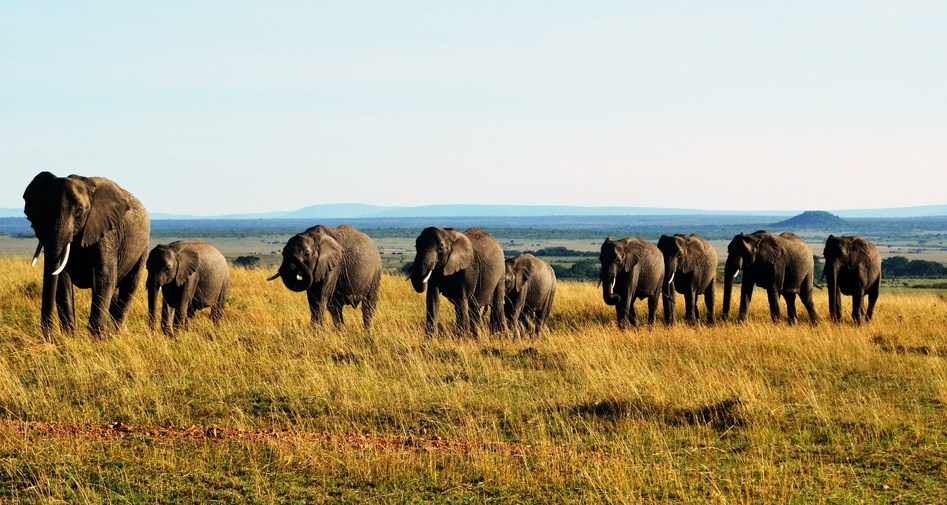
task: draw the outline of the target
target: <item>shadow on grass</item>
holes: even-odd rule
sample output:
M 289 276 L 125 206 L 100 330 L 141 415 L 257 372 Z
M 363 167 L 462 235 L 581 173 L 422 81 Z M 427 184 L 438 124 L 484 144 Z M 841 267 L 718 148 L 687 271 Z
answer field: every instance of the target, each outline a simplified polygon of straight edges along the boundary
M 614 399 L 582 403 L 568 410 L 572 414 L 612 421 L 630 418 L 643 420 L 658 419 L 670 425 L 681 426 L 681 425 L 708 426 L 717 431 L 725 431 L 746 425 L 747 421 L 743 409 L 743 402 L 738 398 L 729 398 L 713 404 L 687 409 L 674 409 L 643 398 L 632 400 L 620 400 Z
M 871 339 L 873 344 L 879 347 L 881 351 L 898 354 L 912 354 L 928 356 L 947 357 L 947 349 L 938 349 L 927 346 L 907 346 L 895 343 L 894 338 L 883 335 L 877 335 Z

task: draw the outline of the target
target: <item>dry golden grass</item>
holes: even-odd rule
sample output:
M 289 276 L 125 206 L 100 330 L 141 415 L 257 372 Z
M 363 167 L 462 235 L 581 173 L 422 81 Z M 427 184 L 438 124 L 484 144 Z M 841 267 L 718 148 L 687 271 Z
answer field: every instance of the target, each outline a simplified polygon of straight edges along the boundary
M 138 294 L 124 332 L 102 341 L 93 340 L 85 330 L 50 344 L 38 335 L 41 274 L 21 258 L 0 259 L 0 420 L 0 499 L 31 501 L 386 501 L 584 501 L 635 502 L 940 501 L 947 493 L 947 299 L 936 292 L 883 293 L 874 323 L 864 326 L 843 325 L 771 324 L 761 291 L 746 324 L 643 329 L 621 333 L 594 284 L 560 283 L 549 331 L 534 341 L 492 336 L 470 341 L 445 334 L 427 342 L 422 335 L 423 299 L 403 279 L 386 276 L 373 333 L 361 332 L 360 314 L 346 308 L 346 329 L 310 330 L 305 296 L 264 280 L 268 272 L 234 269 L 230 304 L 219 328 L 202 312 L 192 322 L 191 331 L 170 338 L 148 331 L 144 291 Z M 76 291 L 81 326 L 88 314 L 89 291 Z M 452 306 L 442 303 L 441 326 L 452 328 Z M 70 431 L 41 428 L 31 422 L 69 423 Z M 827 314 L 826 294 L 817 291 L 817 310 Z M 171 436 L 163 427 L 186 430 L 196 436 Z

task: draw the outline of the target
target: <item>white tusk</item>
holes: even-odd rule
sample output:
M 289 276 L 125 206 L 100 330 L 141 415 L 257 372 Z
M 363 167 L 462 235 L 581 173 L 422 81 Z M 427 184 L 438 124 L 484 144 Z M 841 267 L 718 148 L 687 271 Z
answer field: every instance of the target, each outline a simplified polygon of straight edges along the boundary
M 59 274 L 65 269 L 69 258 L 71 247 L 71 243 L 67 243 L 65 254 L 61 264 L 51 275 L 55 276 Z
M 616 277 L 612 279 L 611 286 L 610 290 L 614 291 L 615 285 L 616 285 L 617 277 Z
M 38 243 L 37 247 L 32 259 L 31 263 L 31 267 L 34 267 L 38 260 L 38 258 L 43 248 L 43 247 L 42 243 Z
M 422 283 L 422 284 L 426 284 L 430 278 L 433 272 L 433 269 L 432 269 L 423 280 Z
M 280 273 L 278 272 L 272 276 L 266 279 L 267 281 L 271 281 L 276 279 L 280 277 Z
M 296 280 L 298 281 L 302 281 L 303 279 L 303 277 L 299 274 L 296 275 Z
M 677 272 L 672 272 L 672 274 L 668 282 L 668 284 L 669 286 L 672 282 L 673 284 L 674 277 L 676 273 Z
M 733 275 L 732 278 L 735 278 L 740 272 L 739 268 Z

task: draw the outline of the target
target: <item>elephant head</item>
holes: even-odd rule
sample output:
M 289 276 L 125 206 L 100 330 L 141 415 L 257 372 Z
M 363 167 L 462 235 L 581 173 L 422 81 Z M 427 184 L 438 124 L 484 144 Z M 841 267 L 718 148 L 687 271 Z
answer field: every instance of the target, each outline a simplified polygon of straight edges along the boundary
M 461 232 L 453 228 L 443 228 L 430 227 L 423 230 L 416 240 L 416 256 L 411 270 L 410 279 L 415 290 L 419 293 L 423 292 L 426 284 L 434 273 L 444 277 L 452 275 L 468 267 L 473 260 L 473 245 L 470 239 Z
M 166 245 L 158 245 L 150 253 L 147 259 L 146 266 L 148 273 L 146 283 L 148 294 L 148 305 L 151 328 L 155 330 L 157 323 L 157 292 L 163 286 L 173 283 L 177 286 L 182 286 L 192 274 L 196 272 L 199 263 L 197 254 L 193 251 L 176 249 Z
M 266 280 L 273 280 L 281 278 L 285 286 L 296 293 L 309 289 L 312 284 L 322 282 L 331 272 L 336 271 L 342 259 L 343 247 L 328 232 L 324 226 L 317 226 L 290 238 L 283 250 L 283 260 L 276 274 Z
M 688 273 L 693 271 L 694 267 L 688 256 L 687 243 L 687 238 L 683 235 L 678 234 L 673 236 L 662 235 L 659 240 L 657 246 L 661 252 L 664 259 L 665 269 L 665 273 L 662 286 L 663 293 L 668 296 L 672 295 L 675 273 L 679 269 L 684 273 Z
M 601 271 L 600 281 L 602 286 L 604 302 L 608 305 L 616 305 L 621 298 L 614 291 L 619 274 L 631 272 L 634 266 L 634 253 L 628 250 L 626 240 L 617 240 L 607 237 L 601 247 L 600 255 Z
M 64 178 L 58 177 L 48 171 L 36 175 L 23 194 L 25 202 L 24 210 L 39 242 L 33 258 L 34 265 L 41 251 L 45 249 L 44 286 L 42 309 L 44 327 L 51 326 L 53 309 L 57 286 L 56 278 L 67 266 L 73 244 L 84 248 L 94 245 L 118 225 L 132 204 L 128 194 L 111 181 L 99 178 L 89 178 L 73 175 Z
M 505 291 L 508 295 L 514 293 L 520 293 L 522 290 L 527 278 L 531 275 L 532 265 L 530 261 L 519 261 L 515 258 L 509 258 L 505 260 L 505 273 L 504 277 Z
M 728 256 L 724 272 L 724 291 L 722 315 L 725 320 L 728 317 L 730 306 L 732 292 L 733 282 L 737 275 L 747 266 L 751 265 L 755 262 L 760 250 L 760 243 L 762 238 L 758 235 L 765 232 L 761 231 L 757 231 L 752 234 L 740 233 L 734 237 L 728 246 Z

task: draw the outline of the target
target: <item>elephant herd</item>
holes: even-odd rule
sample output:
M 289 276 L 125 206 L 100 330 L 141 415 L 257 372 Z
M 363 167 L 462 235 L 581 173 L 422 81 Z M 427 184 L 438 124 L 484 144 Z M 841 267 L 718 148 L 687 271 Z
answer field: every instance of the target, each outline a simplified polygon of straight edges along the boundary
M 153 331 L 158 328 L 157 297 L 162 292 L 160 327 L 166 333 L 187 329 L 190 316 L 207 307 L 214 322 L 221 320 L 231 283 L 227 261 L 217 249 L 202 240 L 179 241 L 149 249 L 150 227 L 148 215 L 140 201 L 109 179 L 72 175 L 63 178 L 44 171 L 34 178 L 24 193 L 25 212 L 39 242 L 32 263 L 45 250 L 40 328 L 47 338 L 55 328 L 54 307 L 63 332 L 75 332 L 73 286 L 93 290 L 88 329 L 95 337 L 122 326 L 131 300 L 145 270 L 150 324 Z M 425 335 L 435 334 L 441 294 L 454 305 L 457 334 L 478 336 L 487 313 L 490 332 L 537 335 L 547 323 L 556 292 L 556 275 L 549 264 L 528 253 L 505 259 L 501 245 L 484 230 L 428 227 L 416 239 L 416 257 L 408 276 L 415 291 L 426 294 Z M 700 317 L 697 297 L 704 296 L 706 322 L 713 325 L 718 259 L 714 248 L 698 235 L 663 235 L 655 245 L 635 237 L 619 239 L 606 238 L 600 249 L 601 281 L 604 303 L 615 308 L 618 328 L 636 327 L 635 300 L 648 299 L 648 324 L 653 326 L 661 298 L 665 325 L 674 324 L 675 292 L 684 296 L 686 321 L 695 325 Z M 343 325 L 343 306 L 362 307 L 363 328 L 370 330 L 379 299 L 382 269 L 379 251 L 370 237 L 346 224 L 333 229 L 319 224 L 290 238 L 282 251 L 282 263 L 270 280 L 280 279 L 289 290 L 306 293 L 313 325 L 323 325 L 327 310 L 336 326 Z M 811 248 L 789 231 L 778 235 L 761 230 L 750 234 L 740 233 L 730 242 L 724 272 L 722 319 L 728 318 L 734 278 L 743 271 L 738 319 L 745 319 L 755 285 L 767 290 L 771 317 L 775 321 L 780 318 L 779 296 L 785 298 L 789 324 L 796 321 L 795 299 L 798 295 L 813 325 L 819 321 L 813 305 L 814 263 Z M 881 284 L 881 257 L 874 245 L 860 237 L 828 237 L 824 252 L 830 316 L 835 322 L 841 321 L 841 294 L 853 297 L 852 318 L 857 323 L 871 320 Z M 862 300 L 868 295 L 867 312 Z

